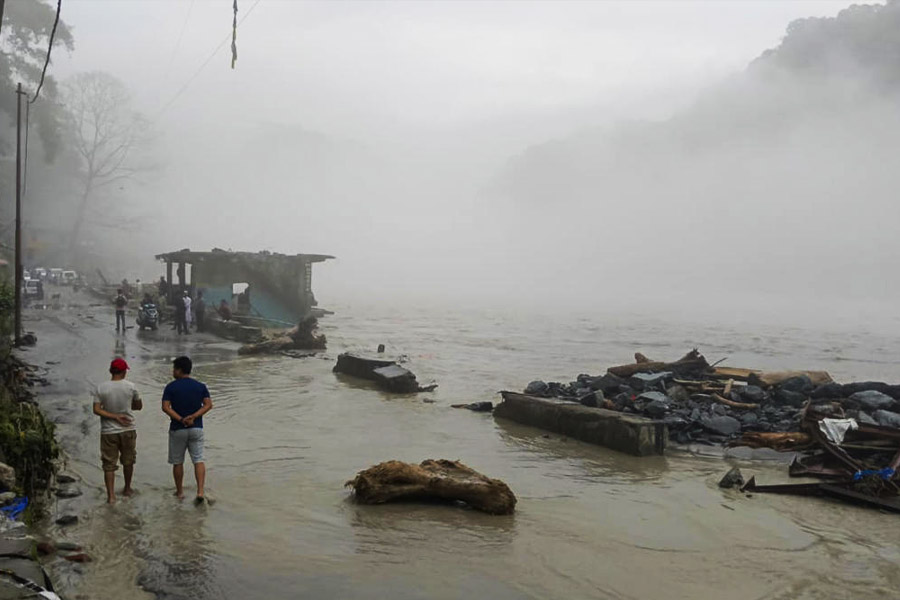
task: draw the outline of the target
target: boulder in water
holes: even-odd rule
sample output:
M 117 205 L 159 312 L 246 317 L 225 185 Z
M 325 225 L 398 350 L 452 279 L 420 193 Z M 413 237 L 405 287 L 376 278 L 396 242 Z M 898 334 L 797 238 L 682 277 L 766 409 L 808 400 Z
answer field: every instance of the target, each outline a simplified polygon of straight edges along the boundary
M 353 489 L 356 501 L 366 504 L 380 504 L 393 501 L 434 500 L 460 501 L 475 509 L 492 514 L 510 514 L 514 511 L 517 500 L 510 488 L 502 481 L 489 478 L 458 461 L 442 460 L 426 460 L 418 465 L 393 460 L 381 463 L 358 473 L 356 477 L 344 485 Z

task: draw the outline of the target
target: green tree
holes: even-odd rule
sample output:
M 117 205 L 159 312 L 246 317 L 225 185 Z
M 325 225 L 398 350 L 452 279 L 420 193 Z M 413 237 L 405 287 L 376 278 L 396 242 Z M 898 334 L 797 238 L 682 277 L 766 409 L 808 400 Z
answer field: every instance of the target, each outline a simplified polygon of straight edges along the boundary
M 36 90 L 47 53 L 50 33 L 55 19 L 55 7 L 43 0 L 12 0 L 6 2 L 0 38 L 0 112 L 8 116 L 8 123 L 14 126 L 16 114 L 16 87 L 19 82 L 30 96 Z M 52 160 L 59 150 L 65 118 L 65 112 L 58 102 L 58 86 L 52 75 L 48 73 L 41 94 L 41 100 L 32 106 L 31 115 L 32 125 L 41 139 L 47 160 Z M 54 48 L 64 47 L 71 52 L 74 48 L 74 40 L 71 31 L 65 23 L 60 20 L 54 40 Z M 0 153 L 7 154 L 14 150 L 14 136 L 5 135 L 0 143 Z

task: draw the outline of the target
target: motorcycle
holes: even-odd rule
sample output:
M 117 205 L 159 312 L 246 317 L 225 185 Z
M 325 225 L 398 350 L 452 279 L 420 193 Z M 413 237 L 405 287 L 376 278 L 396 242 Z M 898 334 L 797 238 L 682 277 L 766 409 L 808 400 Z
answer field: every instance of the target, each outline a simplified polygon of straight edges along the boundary
M 137 324 L 140 330 L 144 330 L 146 328 L 156 331 L 159 323 L 159 313 L 156 304 L 152 303 L 145 303 L 140 306 L 137 318 Z

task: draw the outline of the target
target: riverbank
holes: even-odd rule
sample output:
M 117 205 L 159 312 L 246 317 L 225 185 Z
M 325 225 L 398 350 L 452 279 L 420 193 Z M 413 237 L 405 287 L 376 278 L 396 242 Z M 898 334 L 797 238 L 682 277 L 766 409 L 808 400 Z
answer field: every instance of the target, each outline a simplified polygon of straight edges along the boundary
M 55 482 L 59 449 L 55 435 L 55 427 L 35 404 L 33 388 L 45 382 L 36 373 L 36 369 L 17 357 L 10 342 L 11 332 L 11 291 L 6 284 L 0 290 L 0 392 L 0 598 L 32 598 L 39 592 L 52 599 L 53 583 L 38 560 L 38 544 L 32 536 L 35 523 L 41 520 L 48 509 L 50 491 Z
M 179 336 L 167 329 L 116 336 L 111 308 L 83 294 L 63 299 L 60 309 L 29 312 L 27 322 L 40 341 L 28 354 L 30 362 L 51 368 L 37 401 L 53 422 L 83 496 L 62 500 L 42 525 L 47 537 L 81 544 L 94 560 L 89 566 L 55 559 L 48 566 L 64 597 L 209 600 L 278 597 L 445 599 L 486 593 L 497 599 L 655 597 L 662 588 L 674 600 L 704 597 L 714 588 L 727 600 L 762 598 L 889 597 L 897 586 L 895 517 L 814 499 L 737 494 L 717 486 L 727 463 L 763 473 L 766 481 L 787 480 L 784 463 L 741 459 L 751 453 L 717 449 L 714 458 L 671 451 L 664 456 L 636 458 L 481 414 L 453 409 L 452 404 L 493 399 L 495 390 L 520 388 L 537 371 L 557 379 L 613 363 L 637 347 L 653 347 L 653 355 L 674 356 L 695 344 L 740 363 L 769 367 L 816 364 L 840 378 L 898 379 L 900 363 L 869 360 L 869 348 L 881 347 L 883 356 L 900 356 L 900 340 L 886 332 L 771 331 L 754 326 L 755 342 L 736 349 L 734 339 L 749 339 L 746 330 L 622 318 L 604 325 L 557 314 L 538 319 L 499 311 L 435 311 L 426 307 L 343 305 L 320 325 L 331 345 L 321 358 L 238 357 L 238 344 L 203 335 Z M 382 459 L 416 462 L 432 457 L 452 458 L 508 483 L 519 499 L 515 515 L 497 517 L 431 505 L 363 506 L 352 503 L 343 485 L 350 476 Z M 206 420 L 209 493 L 219 500 L 212 508 L 200 509 L 172 498 L 171 470 L 166 463 L 166 418 L 158 409 L 158 397 L 171 375 L 171 358 L 183 353 L 194 357 L 196 376 L 208 384 L 216 406 Z M 110 358 L 124 355 L 133 369 L 128 374 L 144 395 L 145 409 L 138 414 L 137 496 L 106 507 L 98 449 L 99 423 L 90 412 L 91 388 L 104 379 Z M 376 347 L 380 342 L 390 355 L 408 354 L 408 366 L 424 380 L 442 383 L 435 392 L 401 397 L 331 372 L 338 353 Z M 64 514 L 77 515 L 78 522 L 64 528 L 53 521 Z

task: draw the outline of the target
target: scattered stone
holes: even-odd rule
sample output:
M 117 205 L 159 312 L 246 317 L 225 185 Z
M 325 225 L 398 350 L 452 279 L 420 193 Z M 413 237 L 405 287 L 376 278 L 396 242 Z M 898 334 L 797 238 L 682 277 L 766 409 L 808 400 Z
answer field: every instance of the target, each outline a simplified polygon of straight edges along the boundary
M 729 416 L 715 416 L 700 419 L 700 424 L 706 429 L 714 434 L 725 436 L 731 436 L 741 430 L 741 423 L 736 419 Z
M 57 549 L 62 551 L 79 552 L 82 550 L 82 546 L 78 544 L 71 542 L 62 542 L 56 542 Z
M 690 395 L 684 387 L 677 384 L 673 384 L 666 389 L 666 394 L 675 404 L 682 404 L 688 402 L 690 398 Z
M 604 395 L 609 395 L 610 392 L 619 391 L 619 387 L 626 384 L 625 380 L 612 374 L 608 373 L 599 377 L 593 378 L 589 383 L 589 387 L 594 390 L 598 390 L 604 393 Z
M 662 419 L 670 409 L 670 403 L 659 400 L 653 400 L 644 407 L 644 412 L 653 419 Z
M 8 491 L 10 492 L 6 492 L 0 493 L 0 506 L 6 506 L 10 504 L 15 500 L 16 496 L 15 492 Z
M 739 390 L 741 401 L 751 403 L 761 403 L 767 399 L 767 394 L 760 386 L 748 385 Z
M 843 385 L 836 383 L 828 383 L 815 388 L 810 394 L 811 397 L 815 399 L 824 398 L 839 398 L 843 396 Z
M 66 486 L 59 488 L 56 492 L 57 497 L 62 498 L 74 498 L 82 495 L 81 489 L 76 486 Z
M 88 554 L 84 553 L 76 553 L 78 554 L 66 555 L 62 557 L 70 562 L 83 563 L 92 562 L 91 558 Z
M 14 489 L 16 484 L 16 476 L 15 469 L 4 463 L 0 463 L 0 487 L 5 491 Z
M 661 372 L 657 373 L 638 373 L 634 375 L 628 380 L 628 384 L 633 388 L 637 390 L 642 390 L 651 389 L 660 385 L 675 376 L 672 372 Z
M 718 484 L 720 488 L 731 488 L 744 486 L 745 481 L 739 468 L 734 467 L 725 474 Z
M 785 406 L 802 407 L 808 398 L 802 393 L 785 389 L 778 389 L 775 394 L 775 399 L 776 403 Z
M 75 524 L 79 521 L 78 515 L 63 515 L 56 520 L 56 524 L 63 526 L 67 526 Z
M 844 397 L 849 397 L 856 393 L 868 391 L 875 391 L 883 393 L 887 393 L 890 387 L 887 383 L 881 382 L 854 382 L 841 385 L 841 392 L 837 395 Z
M 858 415 L 857 415 L 856 419 L 860 425 L 878 425 L 878 422 L 865 412 L 859 411 Z
M 55 553 L 57 549 L 52 542 L 48 542 L 38 542 L 36 545 L 36 550 L 40 555 L 45 556 Z
M 579 401 L 582 405 L 592 407 L 603 407 L 604 399 L 602 391 L 596 390 L 597 391 L 592 391 L 580 397 Z
M 877 410 L 872 415 L 877 424 L 890 427 L 900 428 L 900 414 L 884 410 Z
M 791 377 L 785 380 L 778 386 L 780 390 L 784 390 L 792 392 L 805 393 L 811 392 L 814 388 L 814 387 L 809 377 L 805 375 L 799 375 L 797 376 Z
M 867 390 L 854 393 L 849 398 L 850 400 L 858 403 L 863 410 L 872 411 L 884 409 L 885 410 L 892 406 L 895 402 L 893 398 L 881 392 L 873 390 Z
M 549 391 L 549 387 L 547 383 L 543 381 L 537 380 L 529 383 L 525 388 L 524 393 L 529 395 L 542 396 L 546 395 Z

